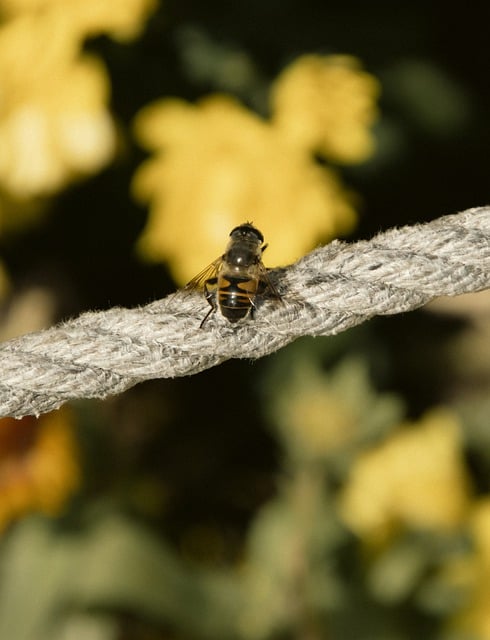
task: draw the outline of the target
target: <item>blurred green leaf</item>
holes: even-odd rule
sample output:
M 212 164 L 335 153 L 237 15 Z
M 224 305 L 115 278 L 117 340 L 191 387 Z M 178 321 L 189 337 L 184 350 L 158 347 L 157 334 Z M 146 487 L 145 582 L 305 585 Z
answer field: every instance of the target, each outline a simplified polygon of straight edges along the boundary
M 237 582 L 230 574 L 217 572 L 197 572 L 180 563 L 170 549 L 146 529 L 124 517 L 110 514 L 100 515 L 94 523 L 77 531 L 71 531 L 39 518 L 28 518 L 12 530 L 2 549 L 0 600 L 0 637 L 22 640 L 61 640 L 67 629 L 80 624 L 80 614 L 94 609 L 110 612 L 128 611 L 163 624 L 175 624 L 202 637 L 219 638 L 235 638 L 235 621 L 242 602 L 242 595 Z M 113 638 L 112 627 L 105 622 L 106 636 L 100 636 L 104 640 Z M 94 625 L 101 634 L 105 626 L 95 620 Z
M 447 136 L 456 133 L 469 123 L 473 114 L 470 96 L 465 92 L 464 87 L 434 62 L 428 59 L 405 59 L 393 64 L 382 76 L 383 85 L 388 96 L 397 103 L 400 109 L 421 128 L 434 135 L 442 135 Z

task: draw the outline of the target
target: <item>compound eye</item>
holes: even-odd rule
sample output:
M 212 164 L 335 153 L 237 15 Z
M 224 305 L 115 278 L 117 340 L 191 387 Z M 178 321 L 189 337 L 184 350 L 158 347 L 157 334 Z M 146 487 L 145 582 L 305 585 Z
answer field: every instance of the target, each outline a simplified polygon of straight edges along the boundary
M 259 230 L 255 228 L 251 223 L 245 223 L 233 229 L 230 234 L 230 237 L 236 236 L 247 237 L 253 237 L 262 244 L 264 240 L 263 236 Z

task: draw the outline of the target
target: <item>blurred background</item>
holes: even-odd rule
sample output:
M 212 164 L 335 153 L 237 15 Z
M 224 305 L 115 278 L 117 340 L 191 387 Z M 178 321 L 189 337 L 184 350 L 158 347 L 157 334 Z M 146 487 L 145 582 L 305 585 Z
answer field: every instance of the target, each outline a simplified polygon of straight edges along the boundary
M 371 640 L 462 640 L 490 638 L 490 296 L 481 294 L 437 301 L 414 313 L 376 319 L 334 338 L 303 339 L 259 362 L 231 361 L 190 378 L 147 382 L 105 402 L 79 401 L 44 417 L 0 421 L 0 637 L 15 640 Z M 0 0 L 0 336 L 2 340 L 49 326 L 87 310 L 144 304 L 174 291 L 222 253 L 231 227 L 250 219 L 263 232 L 269 247 L 263 259 L 267 266 L 285 265 L 336 236 L 355 241 L 392 226 L 417 223 L 489 202 L 489 142 L 488 7 L 415 2 L 406 4 L 305 1 L 234 2 L 183 0 Z

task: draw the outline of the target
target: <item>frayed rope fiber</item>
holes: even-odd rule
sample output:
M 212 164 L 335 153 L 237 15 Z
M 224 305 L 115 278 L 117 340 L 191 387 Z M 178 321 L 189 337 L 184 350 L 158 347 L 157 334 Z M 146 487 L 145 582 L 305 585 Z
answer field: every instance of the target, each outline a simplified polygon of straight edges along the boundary
M 120 393 L 143 380 L 190 375 L 211 367 L 231 358 L 255 359 L 275 351 L 301 336 L 323 336 L 336 334 L 377 315 L 388 315 L 412 310 L 439 296 L 479 291 L 490 287 L 490 206 L 471 209 L 424 224 L 388 230 L 370 240 L 350 244 L 336 241 L 315 250 L 289 267 L 271 270 L 270 277 L 285 299 L 285 304 L 265 299 L 256 310 L 255 318 L 233 325 L 216 312 L 201 330 L 200 323 L 209 308 L 203 294 L 179 292 L 140 308 L 113 308 L 107 311 L 87 313 L 47 330 L 13 339 L 0 345 L 0 417 L 36 415 L 55 409 L 70 399 L 99 398 Z

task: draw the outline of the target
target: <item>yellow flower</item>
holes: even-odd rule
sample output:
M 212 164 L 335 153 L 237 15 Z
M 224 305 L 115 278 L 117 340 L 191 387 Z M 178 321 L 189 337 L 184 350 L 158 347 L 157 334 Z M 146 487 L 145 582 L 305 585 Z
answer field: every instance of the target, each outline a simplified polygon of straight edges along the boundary
M 369 129 L 377 115 L 375 102 L 380 90 L 378 81 L 371 75 L 361 70 L 357 59 L 347 56 L 332 56 L 304 55 L 286 69 L 279 77 L 274 84 L 272 95 L 273 123 L 285 134 L 301 147 L 317 152 L 334 161 L 345 162 L 357 162 L 366 159 L 373 151 L 373 139 Z
M 81 52 L 86 38 L 105 33 L 120 39 L 136 37 L 149 13 L 156 5 L 156 0 L 115 0 L 104 2 L 91 0 L 0 0 L 0 8 L 10 18 L 0 26 L 0 180 L 0 186 L 10 199 L 24 203 L 29 199 L 52 194 L 75 178 L 98 170 L 110 161 L 114 154 L 116 140 L 115 127 L 108 105 L 110 88 L 108 76 L 102 62 Z
M 19 291 L 13 290 L 9 298 L 8 303 L 2 311 L 0 323 L 0 342 L 35 331 L 39 331 L 52 325 L 55 320 L 58 299 L 55 292 L 47 286 L 34 286 L 24 288 Z M 2 286 L 2 271 L 0 262 L 0 298 L 7 291 Z
M 112 157 L 115 141 L 114 127 L 106 105 L 109 91 L 107 76 L 101 63 L 87 56 L 78 56 L 79 43 L 66 16 L 61 12 L 37 16 L 28 15 L 15 19 L 0 29 L 0 93 L 3 98 L 0 107 L 0 182 L 14 197 L 21 199 L 52 193 L 74 176 L 98 169 Z
M 293 350 L 279 358 L 269 375 L 265 388 L 267 395 L 267 408 L 270 420 L 280 434 L 280 441 L 285 446 L 287 457 L 300 466 L 319 460 L 331 462 L 334 455 L 337 468 L 344 467 L 360 446 L 364 446 L 367 440 L 372 440 L 399 422 L 403 409 L 401 402 L 394 394 L 377 394 L 371 386 L 367 364 L 359 358 L 345 358 L 331 371 L 326 373 L 319 354 L 297 353 Z
M 286 445 L 290 458 L 309 459 L 323 458 L 337 451 L 351 442 L 361 430 L 362 414 L 368 410 L 367 375 L 361 362 L 345 360 L 331 376 L 327 376 L 318 362 L 296 357 L 293 367 L 286 378 L 272 377 L 273 400 L 268 405 L 271 411 L 271 418 L 281 433 L 281 439 Z M 357 403 L 352 402 L 352 393 L 355 393 Z
M 321 239 L 327 239 L 351 229 L 355 220 L 355 213 L 348 197 L 335 174 L 317 165 L 308 153 L 294 145 L 277 129 L 230 98 L 218 95 L 202 100 L 196 107 L 177 99 L 163 100 L 144 109 L 138 116 L 135 123 L 136 135 L 143 145 L 156 153 L 137 172 L 133 186 L 136 197 L 151 204 L 149 221 L 140 241 L 140 247 L 144 255 L 154 260 L 168 260 L 176 280 L 183 283 L 224 252 L 228 234 L 234 226 L 250 220 L 262 231 L 270 246 L 266 255 L 266 262 L 269 266 L 287 263 L 299 257 Z
M 490 498 L 486 497 L 475 503 L 469 518 L 469 530 L 474 546 L 474 551 L 479 557 L 478 566 L 490 574 Z
M 336 390 L 332 388 L 327 381 L 322 381 L 317 377 L 306 374 L 301 384 L 293 390 L 293 394 L 285 393 L 281 399 L 283 417 L 281 425 L 291 441 L 289 447 L 290 451 L 297 454 L 301 452 L 309 457 L 321 457 L 332 453 L 350 442 L 356 432 L 357 418 L 355 408 L 346 404 Z
M 83 37 L 97 35 L 103 33 L 110 34 L 114 39 L 127 40 L 132 39 L 138 36 L 148 16 L 158 5 L 158 0 L 103 0 L 50 0 L 0 0 L 0 9 L 9 16 L 14 16 L 23 13 L 41 13 L 52 12 L 63 13 Z
M 463 608 L 449 619 L 449 627 L 480 640 L 490 640 L 490 497 L 484 497 L 474 504 L 468 520 L 468 531 L 473 547 L 469 554 L 451 564 L 444 573 L 445 581 L 463 591 L 465 595 Z
M 469 497 L 468 481 L 462 458 L 458 420 L 450 411 L 441 409 L 431 411 L 415 425 L 407 425 L 378 447 L 362 454 L 354 465 L 349 479 L 340 497 L 339 506 L 341 516 L 349 527 L 360 536 L 370 539 L 383 539 L 397 525 L 425 529 L 450 529 L 460 525 L 467 509 Z
M 73 433 L 70 414 L 67 409 L 45 415 L 39 419 L 28 417 L 19 421 L 8 418 L 0 420 L 0 530 L 4 529 L 14 519 L 32 511 L 37 511 L 54 516 L 60 512 L 69 496 L 77 489 L 80 481 L 80 473 L 77 447 Z

